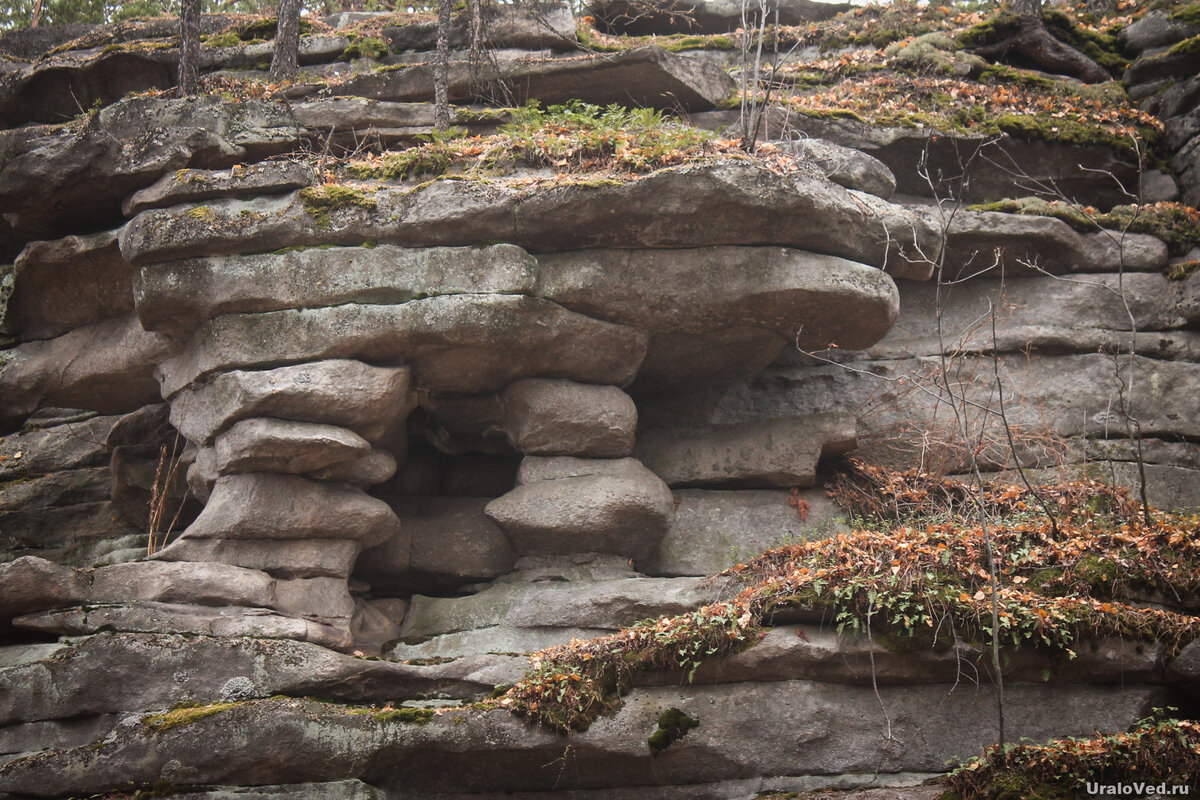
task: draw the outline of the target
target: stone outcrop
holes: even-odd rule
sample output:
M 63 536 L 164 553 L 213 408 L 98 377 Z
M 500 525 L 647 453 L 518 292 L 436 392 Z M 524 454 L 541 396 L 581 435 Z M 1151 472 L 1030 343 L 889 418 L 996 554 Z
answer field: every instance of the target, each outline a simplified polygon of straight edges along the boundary
M 1124 149 L 870 126 L 848 118 L 767 114 L 762 134 L 772 145 L 753 157 L 720 143 L 656 171 L 586 173 L 586 160 L 521 167 L 481 149 L 444 173 L 392 177 L 382 158 L 342 172 L 341 155 L 407 147 L 432 131 L 434 25 L 427 19 L 347 11 L 302 37 L 303 81 L 254 87 L 241 99 L 125 95 L 174 85 L 176 24 L 160 20 L 0 38 L 0 76 L 0 795 L 63 798 L 176 785 L 185 797 L 465 798 L 497 795 L 712 799 L 870 784 L 914 784 L 995 740 L 989 653 L 939 630 L 934 647 L 900 648 L 887 636 L 839 635 L 817 611 L 778 609 L 754 645 L 702 663 L 618 675 L 624 703 L 569 739 L 478 703 L 526 674 L 529 652 L 731 599 L 743 586 L 717 574 L 769 548 L 841 533 L 848 521 L 824 490 L 835 459 L 848 454 L 951 473 L 977 461 L 990 478 L 1021 462 L 1034 479 L 1061 465 L 1133 484 L 1144 471 L 1152 500 L 1170 506 L 1200 503 L 1200 424 L 1192 413 L 1200 374 L 1200 284 L 1173 230 L 1078 232 L 1060 219 L 936 206 L 939 181 L 961 177 L 962 202 L 1014 196 L 1012 168 L 1096 207 L 1128 202 L 1118 183 L 1145 188 L 1144 200 L 1197 199 L 1200 88 L 1189 53 L 1163 53 L 1195 30 L 1153 11 L 1123 33 L 1127 87 L 1161 120 L 1176 174 L 1138 173 Z M 469 14 L 452 23 L 449 91 L 455 124 L 476 135 L 523 116 L 493 100 L 648 105 L 702 128 L 733 124 L 728 53 L 643 46 L 579 53 L 574 16 L 554 6 L 487 9 L 493 63 L 474 71 Z M 1198 692 L 1197 648 L 1105 638 L 1073 642 L 1074 660 L 1022 648 L 1004 656 L 1010 739 L 1114 732 Z M 602 31 L 729 34 L 741 26 L 740 9 L 720 0 L 695 4 L 689 25 L 670 26 L 673 8 L 643 15 L 615 0 L 592 7 Z M 204 44 L 201 71 L 222 86 L 252 86 L 275 44 L 222 37 Z M 838 3 L 781 0 L 780 23 L 803 26 L 846 10 Z M 671 708 L 700 723 L 657 755 L 647 743 Z M 947 413 L 952 392 L 970 403 L 968 448 Z M 242 34 L 243 19 L 205 17 L 204 34 Z

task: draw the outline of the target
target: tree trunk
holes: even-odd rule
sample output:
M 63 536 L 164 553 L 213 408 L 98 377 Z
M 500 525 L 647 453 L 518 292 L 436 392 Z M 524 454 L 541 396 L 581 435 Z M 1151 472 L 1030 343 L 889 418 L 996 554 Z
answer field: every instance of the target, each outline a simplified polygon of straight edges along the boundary
M 200 27 L 201 0 L 182 0 L 180 15 L 180 43 L 179 78 L 180 91 L 183 96 L 194 96 L 199 92 Z
M 38 28 L 43 8 L 44 0 L 37 0 L 34 8 L 32 14 L 30 26 L 32 28 Z
M 298 67 L 299 29 L 300 0 L 279 0 L 277 31 L 274 43 L 274 51 L 270 72 L 270 81 L 282 81 L 290 79 L 295 73 Z
M 441 131 L 449 130 L 450 125 L 450 114 L 448 96 L 450 61 L 449 39 L 451 22 L 452 0 L 439 0 L 438 11 L 437 45 L 434 70 L 435 118 L 435 129 Z
M 1007 0 L 1003 9 L 1019 18 L 1019 23 L 1014 32 L 991 44 L 975 48 L 973 52 L 986 58 L 1010 61 L 1014 59 L 1031 63 L 1038 68 L 1052 73 L 1070 75 L 1091 83 L 1106 82 L 1113 77 L 1090 57 L 1053 37 L 1046 28 L 1041 16 L 1042 0 Z

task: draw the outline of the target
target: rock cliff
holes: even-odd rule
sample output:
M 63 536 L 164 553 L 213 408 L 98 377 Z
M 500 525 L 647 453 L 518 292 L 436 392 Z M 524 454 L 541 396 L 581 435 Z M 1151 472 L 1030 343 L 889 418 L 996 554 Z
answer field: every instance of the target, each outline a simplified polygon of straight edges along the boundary
M 1158 10 L 1125 20 L 1119 48 L 1129 60 L 1099 101 L 1070 81 L 981 62 L 951 42 L 973 21 L 943 17 L 879 39 L 884 12 L 799 0 L 780 11 L 796 47 L 773 80 L 781 96 L 763 114 L 758 147 L 737 146 L 739 65 L 728 47 L 741 16 L 720 3 L 701 4 L 687 24 L 609 1 L 578 22 L 566 7 L 495 7 L 488 20 L 492 61 L 479 73 L 460 20 L 449 90 L 461 136 L 432 134 L 432 25 L 419 15 L 359 14 L 314 21 L 301 46 L 302 77 L 286 86 L 265 83 L 272 42 L 245 40 L 246 19 L 205 17 L 204 96 L 178 99 L 173 20 L 0 37 L 0 554 L 0 797 L 70 797 L 169 788 L 189 797 L 732 797 L 874 783 L 914 784 L 995 740 L 994 695 L 977 647 L 913 652 L 831 630 L 826 619 L 776 617 L 754 646 L 690 669 L 639 673 L 618 709 L 567 737 L 485 701 L 522 678 L 530 652 L 729 600 L 734 584 L 709 577 L 772 546 L 833 535 L 849 523 L 823 489 L 846 454 L 896 468 L 1005 477 L 1019 467 L 1046 481 L 1081 475 L 1139 489 L 1160 509 L 1200 505 L 1200 214 L 1200 78 L 1195 77 L 1194 28 Z M 1007 672 L 1011 740 L 1107 733 L 1196 695 L 1195 648 L 1099 637 L 1081 643 L 1073 668 L 1036 652 Z M 962 93 L 982 88 L 1026 103 L 1017 114 L 975 99 L 976 119 L 947 122 Z M 870 112 L 851 103 L 917 80 L 902 119 L 882 100 Z

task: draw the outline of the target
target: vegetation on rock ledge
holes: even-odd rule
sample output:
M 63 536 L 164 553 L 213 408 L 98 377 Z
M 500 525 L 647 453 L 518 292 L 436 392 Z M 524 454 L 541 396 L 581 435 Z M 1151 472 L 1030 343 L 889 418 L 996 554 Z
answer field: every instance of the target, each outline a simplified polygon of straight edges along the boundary
M 754 644 L 776 610 L 799 607 L 821 611 L 843 631 L 876 631 L 892 640 L 908 636 L 924 646 L 990 640 L 993 632 L 984 532 L 975 517 L 980 503 L 985 510 L 1000 576 L 998 637 L 1012 645 L 1042 647 L 1073 655 L 1069 647 L 1079 637 L 1117 636 L 1162 641 L 1172 653 L 1200 635 L 1200 618 L 1178 611 L 1142 606 L 1138 597 L 1191 598 L 1200 590 L 1200 516 L 1153 512 L 1147 524 L 1125 492 L 1092 481 L 1029 489 L 995 484 L 978 493 L 971 485 L 912 472 L 896 473 L 851 460 L 833 493 L 840 502 L 864 516 L 855 532 L 775 549 L 722 574 L 746 586 L 736 598 L 678 616 L 645 621 L 610 636 L 553 647 L 532 655 L 530 672 L 496 703 L 561 731 L 585 729 L 596 716 L 616 710 L 635 670 L 673 669 L 690 679 L 702 662 Z M 1040 510 L 1044 505 L 1055 513 L 1055 524 Z

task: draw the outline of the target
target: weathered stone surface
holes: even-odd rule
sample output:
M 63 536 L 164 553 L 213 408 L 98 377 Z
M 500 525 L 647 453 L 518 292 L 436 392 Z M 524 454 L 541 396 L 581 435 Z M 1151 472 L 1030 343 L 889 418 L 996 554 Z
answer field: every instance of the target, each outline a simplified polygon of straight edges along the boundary
M 0 727 L 0 767 L 15 756 L 33 755 L 38 752 L 48 750 L 63 750 L 86 745 L 97 741 L 118 724 L 120 715 L 102 715 L 70 720 L 57 720 L 34 722 Z
M 37 409 L 51 406 L 92 410 L 105 414 L 128 412 L 159 400 L 159 391 L 153 372 L 155 364 L 173 351 L 175 345 L 164 336 L 143 331 L 135 316 L 130 314 L 124 317 L 86 325 L 54 339 L 26 343 L 5 352 L 0 360 L 0 389 L 5 397 L 4 407 L 0 409 L 0 432 L 6 432 L 18 426 Z
M 657 386 L 690 385 L 727 381 L 758 371 L 789 343 L 818 349 L 833 343 L 853 350 L 868 346 L 889 330 L 898 312 L 899 298 L 891 278 L 877 269 L 835 257 L 771 247 L 716 247 L 678 250 L 595 250 L 539 256 L 538 293 L 575 311 L 650 331 L 653 337 L 639 381 Z
M 1029 176 L 1021 181 L 1022 186 L 1055 186 L 1063 195 L 1081 203 L 1104 207 L 1130 202 L 1122 187 L 1137 186 L 1138 165 L 1103 145 L 1073 145 L 1037 140 L 1022 140 L 1008 136 L 960 135 L 929 129 L 876 127 L 851 119 L 823 118 L 792 114 L 769 114 L 766 127 L 769 137 L 802 134 L 864 152 L 882 161 L 894 174 L 898 193 L 928 197 L 936 194 L 972 203 L 1028 194 L 1014 183 L 1013 171 Z M 693 114 L 693 123 L 701 127 L 720 128 L 736 124 L 737 110 Z M 1095 180 L 1096 171 L 1109 172 L 1118 180 Z M 920 174 L 923 164 L 929 179 Z
M 372 592 L 438 592 L 453 591 L 468 584 L 488 581 L 511 570 L 516 559 L 516 554 L 504 533 L 483 512 L 490 498 L 444 497 L 408 498 L 392 506 L 400 520 L 400 533 L 382 544 L 364 551 L 359 560 L 354 575 L 371 583 Z
M 1051 276 L 982 278 L 973 281 L 969 292 L 940 290 L 929 283 L 901 282 L 901 312 L 892 330 L 866 353 L 872 358 L 900 358 L 950 352 L 1026 352 L 1030 347 L 1060 352 L 1074 341 L 1073 352 L 1097 352 L 1096 344 L 1111 338 L 1117 349 L 1129 349 L 1131 312 L 1138 331 L 1162 339 L 1160 332 L 1195 326 L 1200 320 L 1200 278 L 1174 282 L 1157 273 L 1089 274 L 1061 280 Z M 988 302 L 995 307 L 997 336 L 993 342 Z M 1137 352 L 1148 352 L 1150 342 L 1138 342 Z M 938 341 L 939 320 L 943 345 Z
M 16 130 L 0 137 L 0 150 L 4 155 L 0 172 L 0 206 L 14 230 L 25 239 L 53 237 L 60 226 L 119 225 L 121 202 L 130 194 L 149 185 L 168 172 L 187 167 L 226 168 L 237 163 L 290 149 L 296 141 L 297 128 L 284 105 L 265 101 L 228 102 L 215 95 L 189 99 L 129 98 L 102 109 L 81 137 L 70 130 L 54 130 L 39 136 Z M 72 114 L 77 105 L 71 100 Z
M 1173 52 L 1169 50 L 1149 56 L 1144 56 L 1132 62 L 1125 72 L 1122 80 L 1125 85 L 1130 87 L 1164 79 L 1187 79 L 1195 76 L 1200 68 L 1200 52 Z
M 915 251 L 937 252 L 939 235 L 922 215 L 867 194 L 851 192 L 829 181 L 814 168 L 781 175 L 747 162 L 728 161 L 716 164 L 683 166 L 661 170 L 636 181 L 594 186 L 567 183 L 530 192 L 522 183 L 440 180 L 415 188 L 383 187 L 363 195 L 363 203 L 345 203 L 320 219 L 305 211 L 301 198 L 213 201 L 202 214 L 190 216 L 184 208 L 150 210 L 135 216 L 121 233 L 121 252 L 134 265 L 191 257 L 198 252 L 213 255 L 268 251 L 283 247 L 325 244 L 358 245 L 365 241 L 414 246 L 470 245 L 482 241 L 507 241 L 534 252 L 613 247 L 697 247 L 713 245 L 779 245 L 842 257 L 873 266 L 898 266 Z
M 145 553 L 147 538 L 139 529 L 122 518 L 118 510 L 110 502 L 93 502 L 74 505 L 42 508 L 22 509 L 0 513 L 0 560 L 12 560 L 29 554 L 64 564 L 81 567 L 91 566 L 99 562 L 112 563 Z
M 197 606 L 186 604 L 139 602 L 131 604 L 110 604 L 24 615 L 12 620 L 15 627 L 63 635 L 89 635 L 104 631 L 128 633 L 172 633 L 224 637 L 254 637 L 283 638 L 309 642 L 336 649 L 348 649 L 353 643 L 347 626 L 337 627 L 313 621 L 280 615 L 266 609 L 234 606 Z
M 595 552 L 619 554 L 635 558 L 643 557 L 659 542 L 671 523 L 675 506 L 670 491 L 659 478 L 634 459 L 597 460 L 566 457 L 528 457 L 523 461 L 516 488 L 486 505 L 485 513 L 504 529 L 516 550 L 521 553 L 556 553 Z
M 507 244 L 464 248 L 409 249 L 385 245 L 376 247 L 316 248 L 277 254 L 267 253 L 233 257 L 215 257 L 143 266 L 138 272 L 135 283 L 139 319 L 147 330 L 163 330 L 182 335 L 189 333 L 204 321 L 223 314 L 338 305 L 347 303 L 394 304 L 432 295 L 474 293 L 532 294 L 536 262 L 519 248 Z
M 365 455 L 371 450 L 371 444 L 354 432 L 338 426 L 259 417 L 241 420 L 215 439 L 215 468 L 221 474 L 248 472 L 269 472 L 301 474 L 318 470 Z
M 133 194 L 122 203 L 122 211 L 127 217 L 149 208 L 160 208 L 179 204 L 247 194 L 266 194 L 288 192 L 309 185 L 314 179 L 313 170 L 305 164 L 287 161 L 272 161 L 249 165 L 235 165 L 228 170 L 182 169 L 161 178 L 152 185 Z
M 107 459 L 105 440 L 122 417 L 81 413 L 68 421 L 40 426 L 34 417 L 28 429 L 0 438 L 0 483 L 17 478 L 82 468 L 103 466 Z
M 518 452 L 534 455 L 568 455 L 597 458 L 623 457 L 632 453 L 637 421 L 637 411 L 632 399 L 617 387 L 589 385 L 554 379 L 524 379 L 511 384 L 503 391 L 504 429 L 509 441 Z
M 348 539 L 370 546 L 387 540 L 398 532 L 399 524 L 395 515 L 386 504 L 356 489 L 308 480 L 297 476 L 250 473 L 220 477 L 214 486 L 210 499 L 198 518 L 183 534 L 181 539 L 259 539 L 275 540 Z
M 684 613 L 713 600 L 719 590 L 697 578 L 639 578 L 499 583 L 473 595 L 457 598 L 414 596 L 402 629 L 405 639 L 414 639 L 499 626 L 518 628 L 581 628 L 614 630 L 645 618 Z
M 940 358 L 855 361 L 855 372 L 838 365 L 772 368 L 742 383 L 709 392 L 703 397 L 663 396 L 639 403 L 639 411 L 646 423 L 683 414 L 695 425 L 724 424 L 773 415 L 815 413 L 831 407 L 873 409 L 871 414 L 860 419 L 860 447 L 904 460 L 921 458 L 923 442 L 937 442 L 935 450 L 924 455 L 948 460 L 942 465 L 950 472 L 965 471 L 953 446 L 962 439 L 952 421 L 945 420 L 945 400 L 936 390 Z M 1026 464 L 1035 464 L 1048 436 L 1124 437 L 1126 433 L 1112 357 L 1100 354 L 1029 357 L 1019 354 L 1002 354 L 994 366 L 990 357 L 982 364 L 961 361 L 961 384 L 955 388 L 973 401 L 995 407 L 994 369 L 998 369 L 1005 393 L 1005 409 L 1009 424 L 1023 435 L 1018 454 Z M 1155 388 L 1138 393 L 1133 405 L 1143 436 L 1156 437 L 1166 431 L 1190 437 L 1200 432 L 1191 419 L 1177 412 L 1195 396 L 1200 367 L 1192 363 L 1121 355 L 1117 367 L 1127 380 L 1131 366 L 1134 385 Z M 982 463 L 1003 467 L 1011 456 L 1001 421 L 991 417 L 972 433 L 994 444 L 979 453 Z M 931 395 L 916 387 L 932 389 Z
M 614 104 L 688 110 L 709 110 L 727 98 L 734 89 L 734 82 L 723 70 L 652 45 L 615 53 L 599 53 L 541 58 L 526 53 L 507 59 L 481 81 L 472 82 L 469 64 L 465 58 L 452 62 L 447 90 L 450 103 L 486 101 L 486 94 L 502 81 L 509 85 L 519 104 L 535 99 L 546 105 L 578 100 L 599 105 Z M 393 71 L 371 73 L 339 84 L 336 92 L 389 101 L 431 101 L 433 97 L 433 65 L 424 63 Z
M 792 495 L 782 491 L 728 491 L 682 490 L 674 493 L 679 501 L 672 526 L 654 551 L 637 565 L 642 572 L 653 576 L 712 575 L 773 547 L 828 536 L 844 528 L 843 514 L 823 490 L 811 490 Z
M 272 800 L 279 797 L 288 800 L 370 800 L 391 800 L 385 792 L 358 780 L 345 781 L 294 783 L 245 787 L 214 787 L 201 791 L 185 791 L 177 794 L 178 800 Z
M 132 726 L 104 745 L 10 763 L 1 773 L 13 791 L 41 796 L 84 794 L 158 780 L 172 759 L 188 769 L 170 773 L 198 784 L 272 783 L 339 780 L 354 777 L 381 788 L 407 792 L 541 790 L 704 783 L 746 775 L 797 775 L 941 770 L 948 760 L 970 757 L 995 738 L 993 692 L 981 687 L 949 692 L 949 686 L 881 687 L 879 697 L 868 687 L 844 687 L 834 694 L 821 682 L 790 681 L 729 687 L 648 688 L 632 691 L 615 717 L 603 718 L 572 739 L 572 769 L 561 770 L 562 739 L 553 733 L 528 729 L 525 723 L 502 710 L 450 712 L 422 725 L 389 725 L 307 701 L 255 701 L 164 732 Z M 1161 691 L 1144 687 L 1107 688 L 1006 686 L 1009 704 L 1012 735 L 1037 740 L 1123 730 L 1165 698 Z M 675 707 L 698 719 L 701 724 L 655 759 L 645 742 L 665 708 Z M 881 736 L 887 724 L 879 708 L 881 700 L 902 747 L 890 748 Z M 746 708 L 762 710 L 748 719 Z
M 87 575 L 81 571 L 59 565 L 41 558 L 26 556 L 0 565 L 0 629 L 5 628 L 11 618 L 30 612 L 71 605 L 86 596 L 88 589 Z
M 251 540 L 226 538 L 216 539 L 197 539 L 186 537 L 176 540 L 153 556 L 157 560 L 192 562 L 213 561 L 266 572 L 277 578 L 348 577 L 360 552 L 360 543 L 352 539 Z
M 1121 30 L 1118 36 L 1118 42 L 1124 51 L 1136 56 L 1150 49 L 1167 46 L 1200 33 L 1200 29 L 1182 22 L 1173 20 L 1167 12 L 1155 9 L 1147 12 L 1131 24 Z
M 253 417 L 268 417 L 305 422 L 337 425 L 351 429 L 368 440 L 375 441 L 404 419 L 416 404 L 410 388 L 411 372 L 407 367 L 377 367 L 349 359 L 332 359 L 318 362 L 264 370 L 228 372 L 181 391 L 171 399 L 171 422 L 191 441 L 201 444 L 210 443 L 215 435 L 237 421 Z
M 180 355 L 161 363 L 163 393 L 169 396 L 209 373 L 281 363 L 357 357 L 374 363 L 410 363 L 418 386 L 432 391 L 481 392 L 497 389 L 519 377 L 549 374 L 581 381 L 622 385 L 630 383 L 645 353 L 646 334 L 630 327 L 591 319 L 550 302 L 521 296 L 465 294 L 433 297 L 397 305 L 343 305 L 334 307 L 221 316 L 202 325 Z
M 174 563 L 162 561 L 148 561 L 109 566 L 95 570 L 91 576 L 91 587 L 87 595 L 88 602 L 105 603 L 129 603 L 139 601 L 220 606 L 224 605 L 269 608 L 275 607 L 275 581 L 264 572 L 213 562 Z
M 116 243 L 116 231 L 82 236 L 71 236 L 57 241 L 29 243 L 17 258 L 12 276 L 13 287 L 6 304 L 0 299 L 0 333 L 10 335 L 20 340 L 51 339 L 81 326 L 124 315 L 133 310 L 132 268 L 121 256 Z
M 387 702 L 399 696 L 449 695 L 462 698 L 489 691 L 492 684 L 470 676 L 482 673 L 479 662 L 423 666 L 357 659 L 305 642 L 247 638 L 223 639 L 174 635 L 120 633 L 84 638 L 34 659 L 0 667 L 0 724 L 168 708 L 180 702 L 203 703 L 287 694 L 300 696 L 316 694 L 348 702 Z
M 944 275 L 948 280 L 977 275 L 994 277 L 1002 270 L 1006 277 L 1039 273 L 1064 274 L 1084 272 L 1151 272 L 1161 270 L 1167 263 L 1167 249 L 1165 243 L 1149 235 L 1105 231 L 1083 234 L 1074 230 L 1064 222 L 1053 218 L 990 212 L 959 211 L 948 221 L 946 248 L 944 256 Z M 935 213 L 930 224 L 938 225 Z
M 560 3 L 542 2 L 525 6 L 498 6 L 484 10 L 482 23 L 485 28 L 488 45 L 492 49 L 513 48 L 535 50 L 544 49 L 571 50 L 576 48 L 575 18 L 568 5 Z M 437 25 L 433 22 L 414 22 L 404 25 L 383 28 L 383 35 L 388 39 L 391 51 L 433 50 L 437 43 Z M 464 12 L 455 15 L 447 32 L 449 46 L 453 49 L 464 50 L 472 46 L 471 16 Z
M 698 0 L 678 3 L 661 1 L 645 4 L 631 3 L 626 0 L 600 0 L 591 4 L 588 11 L 611 31 L 633 35 L 660 34 L 674 34 L 682 31 L 703 34 L 732 32 L 743 25 L 741 4 L 729 0 Z M 765 12 L 773 20 L 777 12 L 780 25 L 800 25 L 828 19 L 852 8 L 852 4 L 835 2 L 831 0 L 781 0 L 766 4 Z
M 373 449 L 368 453 L 358 458 L 338 463 L 307 473 L 307 477 L 317 480 L 345 483 L 361 488 L 372 486 L 388 481 L 395 475 L 397 468 L 397 458 L 385 450 Z
M 574 639 L 590 639 L 610 634 L 612 629 L 565 627 L 549 627 L 525 628 L 508 625 L 496 625 L 433 636 L 428 638 L 401 639 L 391 644 L 384 655 L 394 659 L 423 661 L 429 659 L 477 657 L 479 653 L 493 654 L 498 653 L 515 654 L 519 664 L 512 666 L 516 674 L 508 678 L 502 678 L 500 682 L 512 682 L 512 677 L 520 679 L 528 666 L 527 654 L 567 643 Z
M 635 454 L 643 464 L 672 487 L 808 488 L 815 483 L 817 460 L 844 454 L 857 446 L 855 418 L 850 414 L 832 412 L 802 416 L 759 419 L 707 429 L 664 429 L 643 431 L 638 438 Z
M 864 635 L 838 635 L 832 628 L 803 624 L 770 628 L 755 646 L 726 658 L 703 663 L 692 676 L 692 682 L 699 684 L 803 680 L 862 686 L 912 686 L 950 684 L 957 682 L 987 683 L 991 682 L 990 650 L 946 639 L 939 648 L 902 648 L 900 653 Z M 1078 643 L 1077 658 L 1032 649 L 1003 652 L 1005 683 L 1125 685 L 1163 683 L 1162 645 L 1112 639 Z M 683 677 L 676 671 L 635 676 L 637 685 L 671 685 Z
M 1171 683 L 1184 689 L 1193 699 L 1200 698 L 1200 643 L 1194 642 L 1186 646 L 1169 664 L 1165 675 Z
M 857 190 L 887 199 L 895 193 L 896 180 L 890 169 L 878 159 L 859 150 L 814 138 L 803 138 L 775 143 L 780 149 L 800 156 L 816 166 L 832 181 L 846 188 Z

